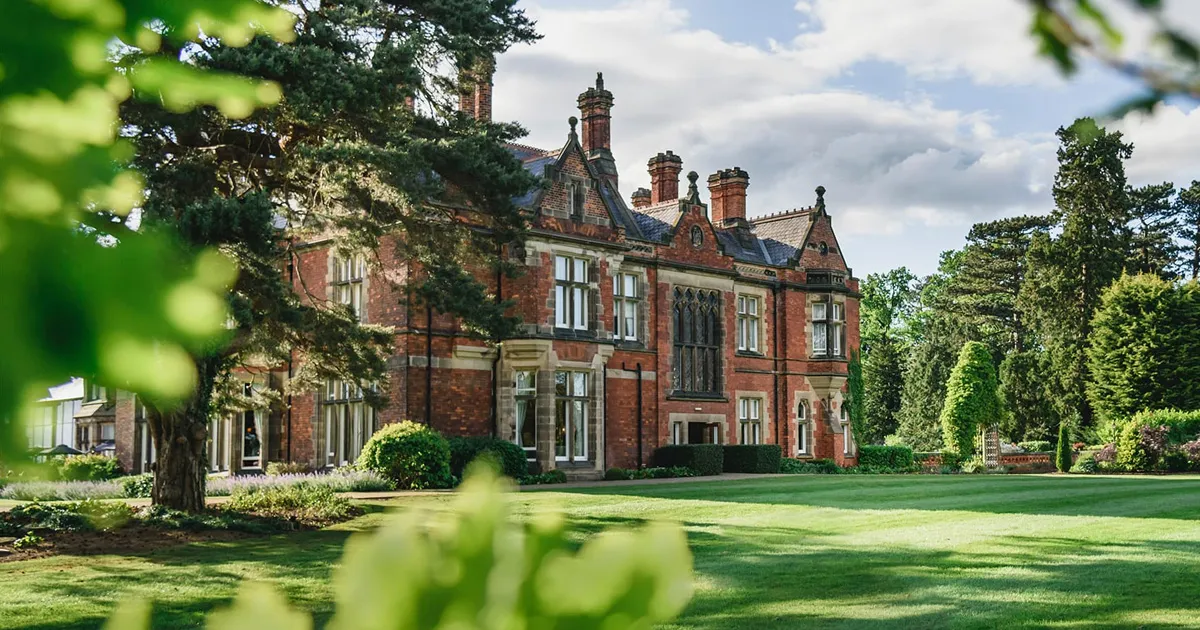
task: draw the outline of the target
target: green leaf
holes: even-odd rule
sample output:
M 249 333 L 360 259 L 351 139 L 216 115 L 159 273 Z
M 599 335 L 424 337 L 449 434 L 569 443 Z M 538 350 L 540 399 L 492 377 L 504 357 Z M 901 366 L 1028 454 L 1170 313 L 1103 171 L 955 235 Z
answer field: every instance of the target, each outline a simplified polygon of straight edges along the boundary
M 211 613 L 208 618 L 206 626 L 207 630 L 311 630 L 313 625 L 310 615 L 291 608 L 284 597 L 271 587 L 261 583 L 249 583 L 242 588 L 231 607 Z

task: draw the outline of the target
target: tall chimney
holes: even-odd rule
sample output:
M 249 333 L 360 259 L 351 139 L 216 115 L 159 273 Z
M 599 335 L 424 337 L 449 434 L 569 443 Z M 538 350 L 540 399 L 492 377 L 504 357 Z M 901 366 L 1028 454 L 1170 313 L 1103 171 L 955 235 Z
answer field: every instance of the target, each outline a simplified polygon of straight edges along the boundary
M 748 173 L 736 166 L 731 169 L 720 170 L 707 178 L 711 199 L 710 209 L 712 222 L 719 227 L 729 226 L 739 222 L 744 222 L 746 218 L 746 197 L 748 185 Z
M 578 96 L 577 102 L 581 114 L 582 126 L 582 134 L 581 145 L 589 160 L 596 166 L 602 177 L 609 181 L 615 190 L 617 186 L 617 171 L 611 149 L 611 110 L 614 102 L 612 93 L 605 88 L 602 73 L 597 72 L 595 86 L 589 88 Z
M 631 196 L 632 205 L 636 210 L 651 205 L 651 193 L 649 189 L 645 188 L 637 188 Z
M 481 121 L 490 122 L 492 118 L 492 96 L 494 65 L 494 61 L 490 59 L 483 59 L 478 61 L 469 68 L 459 70 L 459 109 L 471 117 Z
M 648 161 L 648 168 L 651 179 L 651 204 L 656 204 L 664 201 L 678 199 L 679 193 L 679 176 L 682 170 L 682 159 L 671 151 L 659 153 Z

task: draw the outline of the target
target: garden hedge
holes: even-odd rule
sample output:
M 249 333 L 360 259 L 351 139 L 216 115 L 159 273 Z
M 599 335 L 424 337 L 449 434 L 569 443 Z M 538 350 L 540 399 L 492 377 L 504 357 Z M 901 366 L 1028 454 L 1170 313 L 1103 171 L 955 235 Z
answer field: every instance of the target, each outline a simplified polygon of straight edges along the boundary
M 356 464 L 358 468 L 376 472 L 395 481 L 400 489 L 446 488 L 452 485 L 453 479 L 450 466 L 450 448 L 446 438 L 426 426 L 408 421 L 383 426 L 364 446 Z
M 1116 445 L 1116 463 L 1117 469 L 1134 472 L 1148 472 L 1166 468 L 1166 456 L 1182 445 L 1195 440 L 1200 432 L 1200 411 L 1157 410 L 1140 412 L 1123 424 Z M 1159 429 L 1165 426 L 1165 432 Z
M 763 445 L 724 445 L 724 472 L 749 473 L 767 474 L 780 472 L 782 453 L 780 445 L 767 444 Z
M 858 465 L 862 466 L 892 469 L 897 471 L 906 470 L 910 471 L 916 468 L 916 464 L 913 450 L 906 446 L 893 446 L 863 445 L 858 448 Z
M 465 470 L 469 464 L 482 454 L 487 453 L 492 455 L 500 466 L 502 474 L 517 480 L 528 473 L 528 460 L 524 449 L 512 442 L 492 437 L 478 436 L 474 437 L 454 437 L 449 440 L 451 473 L 461 480 Z
M 719 475 L 724 470 L 725 452 L 721 444 L 696 444 L 694 445 L 674 445 L 661 447 L 655 450 L 652 456 L 653 466 L 666 468 L 677 467 L 686 467 L 696 471 L 700 476 Z

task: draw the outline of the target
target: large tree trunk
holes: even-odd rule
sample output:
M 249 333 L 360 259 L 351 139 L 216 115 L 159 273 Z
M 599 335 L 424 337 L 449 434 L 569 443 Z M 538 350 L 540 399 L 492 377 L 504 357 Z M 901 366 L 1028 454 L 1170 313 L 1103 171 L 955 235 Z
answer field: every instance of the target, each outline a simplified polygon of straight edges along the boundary
M 198 376 L 196 389 L 192 398 L 170 409 L 160 410 L 147 405 L 147 419 L 157 452 L 152 493 L 152 504 L 192 513 L 203 511 L 205 507 L 207 464 L 207 434 L 216 375 L 221 361 L 211 358 L 198 358 L 196 362 Z

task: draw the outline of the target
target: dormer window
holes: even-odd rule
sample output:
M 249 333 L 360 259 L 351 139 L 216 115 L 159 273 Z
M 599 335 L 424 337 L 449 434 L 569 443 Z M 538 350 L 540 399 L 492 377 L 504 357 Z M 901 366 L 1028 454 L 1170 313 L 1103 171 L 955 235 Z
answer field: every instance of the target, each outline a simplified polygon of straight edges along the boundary
M 572 181 L 567 183 L 567 206 L 569 215 L 574 218 L 583 218 L 586 199 L 586 190 L 584 185 L 579 182 Z

